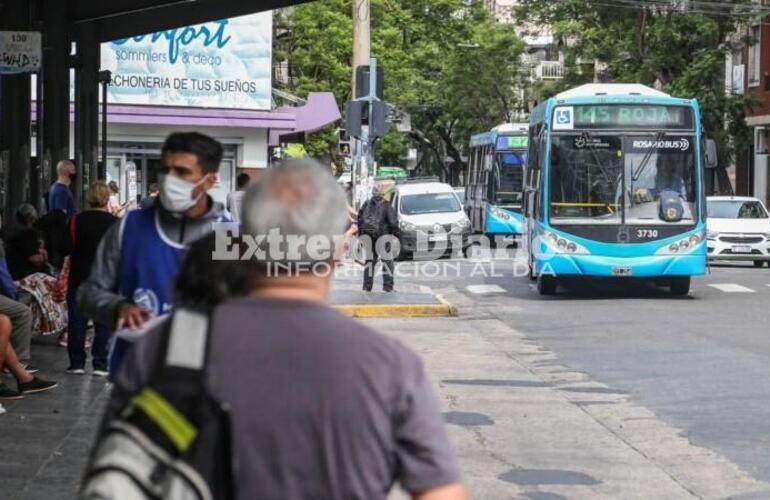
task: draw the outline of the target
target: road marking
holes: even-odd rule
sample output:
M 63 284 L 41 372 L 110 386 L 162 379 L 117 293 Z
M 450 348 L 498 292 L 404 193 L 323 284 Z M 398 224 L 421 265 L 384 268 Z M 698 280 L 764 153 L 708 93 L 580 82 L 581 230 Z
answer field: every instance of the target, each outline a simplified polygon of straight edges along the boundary
M 503 288 L 496 285 L 472 285 L 465 287 L 469 292 L 475 294 L 483 294 L 504 293 L 507 291 Z
M 432 291 L 431 287 L 423 285 L 420 285 L 419 288 L 422 293 L 426 293 L 428 294 L 432 293 Z
M 709 286 L 719 290 L 723 292 L 730 293 L 755 293 L 755 291 L 751 289 L 738 284 L 710 284 Z

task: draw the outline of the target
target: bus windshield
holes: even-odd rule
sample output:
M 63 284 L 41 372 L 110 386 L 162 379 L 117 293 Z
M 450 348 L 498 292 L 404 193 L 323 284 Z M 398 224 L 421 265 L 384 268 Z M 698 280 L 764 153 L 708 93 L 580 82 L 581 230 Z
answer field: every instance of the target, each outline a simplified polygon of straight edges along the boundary
M 515 152 L 505 152 L 498 154 L 498 160 L 496 174 L 497 181 L 495 203 L 502 205 L 521 205 L 522 200 L 523 182 L 523 173 L 527 160 L 527 151 L 517 151 Z
M 649 224 L 693 223 L 696 212 L 696 167 L 693 136 L 667 135 L 613 134 L 593 135 L 587 132 L 554 136 L 552 140 L 551 171 L 551 219 L 563 223 Z

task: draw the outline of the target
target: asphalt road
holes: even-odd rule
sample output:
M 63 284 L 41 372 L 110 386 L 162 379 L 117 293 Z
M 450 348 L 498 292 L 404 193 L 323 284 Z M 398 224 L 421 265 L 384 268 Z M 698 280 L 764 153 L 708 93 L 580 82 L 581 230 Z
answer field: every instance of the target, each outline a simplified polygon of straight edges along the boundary
M 410 283 L 448 293 L 460 293 L 467 297 L 478 314 L 492 315 L 556 353 L 563 363 L 615 389 L 629 393 L 632 400 L 650 409 L 666 422 L 680 429 L 694 444 L 714 450 L 728 458 L 757 479 L 770 481 L 770 358 L 770 268 L 755 269 L 749 264 L 713 264 L 710 275 L 694 279 L 690 297 L 672 298 L 665 289 L 643 282 L 612 283 L 582 282 L 568 284 L 553 298 L 540 297 L 527 277 L 514 277 L 514 268 L 521 274 L 520 264 L 499 253 L 491 263 L 483 263 L 484 258 L 466 261 L 443 260 L 439 263 L 450 270 L 436 277 L 433 263 L 402 263 L 401 273 L 407 275 L 395 285 Z M 425 268 L 429 276 L 412 271 Z
M 770 268 L 757 269 L 743 264 L 713 265 L 710 276 L 694 279 L 690 297 L 672 298 L 665 289 L 643 282 L 612 284 L 597 282 L 572 283 L 553 298 L 540 297 L 527 277 L 515 277 L 514 268 L 520 276 L 522 266 L 508 255 L 498 254 L 490 263 L 483 258 L 464 260 L 444 260 L 437 263 L 401 262 L 396 287 L 426 286 L 447 296 L 466 299 L 464 308 L 473 310 L 478 317 L 497 318 L 558 355 L 561 363 L 619 391 L 627 393 L 632 401 L 649 409 L 696 445 L 713 450 L 729 459 L 757 480 L 770 481 L 770 340 Z

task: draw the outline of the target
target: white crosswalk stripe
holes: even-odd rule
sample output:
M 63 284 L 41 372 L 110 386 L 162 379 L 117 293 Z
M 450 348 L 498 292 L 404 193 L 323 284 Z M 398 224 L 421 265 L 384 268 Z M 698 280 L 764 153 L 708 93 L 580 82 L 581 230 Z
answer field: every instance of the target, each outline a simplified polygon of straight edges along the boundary
M 470 285 L 465 288 L 471 293 L 479 295 L 484 294 L 503 293 L 507 292 L 502 287 L 495 285 Z
M 726 293 L 755 293 L 755 290 L 738 284 L 710 284 L 709 286 Z

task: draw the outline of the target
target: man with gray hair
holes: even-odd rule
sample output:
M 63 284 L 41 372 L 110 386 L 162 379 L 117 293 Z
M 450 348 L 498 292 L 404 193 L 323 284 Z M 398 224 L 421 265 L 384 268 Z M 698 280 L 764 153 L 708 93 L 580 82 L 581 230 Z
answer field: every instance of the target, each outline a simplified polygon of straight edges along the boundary
M 206 368 L 209 395 L 230 409 L 234 463 L 238 464 L 235 486 L 237 499 L 385 499 L 395 482 L 419 500 L 464 500 L 468 497 L 446 435 L 438 403 L 419 357 L 396 342 L 335 311 L 327 305 L 331 281 L 330 273 L 313 271 L 334 265 L 347 222 L 345 195 L 329 172 L 317 163 L 306 160 L 288 162 L 261 175 L 243 198 L 243 241 L 249 261 L 241 261 L 242 272 L 217 273 L 211 286 L 225 289 L 224 281 L 248 276 L 253 285 L 248 297 L 227 301 L 215 308 L 209 319 L 210 343 Z M 118 415 L 130 398 L 149 383 L 161 347 L 162 335 L 149 333 L 130 352 L 117 379 L 107 416 Z M 225 256 L 222 248 L 207 257 L 210 265 L 215 255 Z
M 76 168 L 74 163 L 69 160 L 62 160 L 57 165 L 57 181 L 52 185 L 48 194 L 47 205 L 49 211 L 58 210 L 63 210 L 68 217 L 77 212 L 76 206 L 74 200 L 70 187 L 76 174 Z

